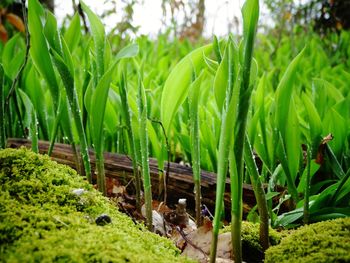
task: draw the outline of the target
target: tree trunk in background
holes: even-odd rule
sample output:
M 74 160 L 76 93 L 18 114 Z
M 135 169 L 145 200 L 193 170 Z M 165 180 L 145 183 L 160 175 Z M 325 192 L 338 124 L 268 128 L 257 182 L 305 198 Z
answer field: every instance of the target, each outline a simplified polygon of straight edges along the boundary
M 40 0 L 40 4 L 41 3 L 48 9 L 53 13 L 54 13 L 54 0 Z M 64 0 L 66 1 L 68 0 Z

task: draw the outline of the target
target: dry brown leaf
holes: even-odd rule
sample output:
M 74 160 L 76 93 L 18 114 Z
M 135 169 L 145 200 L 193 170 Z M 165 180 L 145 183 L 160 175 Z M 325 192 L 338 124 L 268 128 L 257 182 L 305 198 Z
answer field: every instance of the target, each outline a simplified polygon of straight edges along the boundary
M 7 43 L 8 38 L 8 34 L 6 29 L 5 28 L 1 23 L 0 26 L 0 37 L 1 41 L 5 43 L 6 41 Z
M 23 33 L 24 31 L 25 33 L 25 27 L 23 22 L 21 18 L 18 16 L 12 13 L 7 13 L 6 16 L 6 20 L 11 24 L 19 31 Z
M 332 140 L 333 140 L 334 137 L 331 133 L 324 137 L 319 146 L 318 149 L 315 162 L 318 164 L 322 165 L 324 161 L 324 153 L 326 144 Z
M 210 220 L 206 219 L 205 218 L 203 226 L 199 227 L 196 231 L 193 231 L 184 237 L 186 246 L 183 250 L 183 254 L 193 259 L 198 260 L 201 262 L 207 262 L 210 252 L 210 248 L 212 240 L 212 224 Z M 229 260 L 224 262 L 233 262 L 231 261 L 232 258 L 231 233 L 223 233 L 218 236 L 217 257 L 223 260 Z M 181 240 L 178 241 L 180 244 Z

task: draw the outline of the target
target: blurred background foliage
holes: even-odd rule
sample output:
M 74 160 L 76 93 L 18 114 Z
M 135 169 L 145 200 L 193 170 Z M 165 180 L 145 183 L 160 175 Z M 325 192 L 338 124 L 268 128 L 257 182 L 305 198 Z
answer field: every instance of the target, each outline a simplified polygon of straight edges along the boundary
M 260 21 L 260 27 L 279 35 L 290 32 L 297 29 L 307 31 L 312 30 L 322 34 L 326 34 L 330 32 L 338 32 L 350 29 L 350 0 L 263 0 L 264 9 L 267 14 L 265 21 Z M 205 0 L 161 0 L 162 20 L 162 25 L 172 32 L 174 37 L 182 39 L 189 39 L 192 43 L 203 37 L 204 26 L 206 22 L 206 4 Z M 110 0 L 108 3 L 109 8 L 105 8 L 102 14 L 102 20 L 107 19 L 111 15 L 117 13 L 117 6 L 122 6 L 121 13 L 117 15 L 122 19 L 110 30 L 111 34 L 123 35 L 126 39 L 130 33 L 137 35 L 139 27 L 133 23 L 135 5 L 147 4 L 147 0 Z M 17 25 L 18 24 L 7 18 L 13 16 L 22 17 L 21 6 L 21 0 L 3 0 L 0 4 L 0 31 L 3 35 L 8 33 L 10 37 L 17 30 L 21 31 Z M 55 0 L 41 0 L 40 2 L 53 13 L 55 12 Z M 238 28 L 240 21 L 237 17 L 232 17 L 232 19 L 228 19 L 227 24 L 228 29 Z M 80 5 L 78 0 L 72 0 L 72 5 L 75 12 L 81 10 Z M 8 38 L 2 37 L 3 42 L 7 39 Z

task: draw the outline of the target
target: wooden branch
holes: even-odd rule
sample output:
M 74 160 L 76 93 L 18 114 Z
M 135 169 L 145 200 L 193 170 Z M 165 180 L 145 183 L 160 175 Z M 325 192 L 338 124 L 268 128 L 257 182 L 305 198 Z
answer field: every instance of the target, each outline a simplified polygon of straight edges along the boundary
M 170 163 L 169 175 L 167 188 L 168 194 L 168 202 L 171 204 L 176 204 L 179 198 L 186 198 L 187 202 L 188 208 L 194 210 L 194 187 L 192 173 L 192 168 L 176 163 Z M 105 161 L 105 171 L 106 177 L 116 178 L 122 182 L 128 183 L 133 177 L 133 172 L 131 159 L 128 156 L 119 154 L 106 152 L 104 155 Z M 202 178 L 201 182 L 202 192 L 202 203 L 206 205 L 212 212 L 215 207 L 216 174 L 202 170 L 201 174 Z M 51 159 L 63 164 L 67 165 L 75 169 L 75 164 L 72 150 L 70 146 L 71 145 L 56 143 L 52 152 Z M 256 204 L 252 186 L 244 183 L 243 188 L 244 215 Z M 158 173 L 158 168 L 156 159 L 150 158 L 150 169 L 153 193 L 154 197 L 157 197 L 157 191 L 159 182 Z M 14 148 L 19 148 L 23 146 L 31 149 L 31 140 L 11 138 L 7 142 L 7 147 Z M 230 218 L 230 182 L 228 177 L 226 183 L 226 190 L 224 198 L 226 213 L 226 217 Z M 49 142 L 43 141 L 39 141 L 39 152 L 42 154 L 47 154 L 49 146 Z M 91 150 L 89 151 L 92 168 L 95 169 L 95 159 L 94 152 Z

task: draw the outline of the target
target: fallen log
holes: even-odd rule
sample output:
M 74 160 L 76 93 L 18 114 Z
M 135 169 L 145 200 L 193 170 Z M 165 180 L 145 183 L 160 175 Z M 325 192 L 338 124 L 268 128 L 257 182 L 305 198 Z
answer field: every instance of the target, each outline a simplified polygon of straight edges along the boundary
M 171 204 L 176 204 L 179 198 L 186 198 L 189 209 L 194 209 L 194 186 L 191 168 L 177 163 L 170 163 L 170 167 L 167 188 L 168 195 L 167 202 Z M 104 154 L 105 162 L 105 173 L 106 177 L 115 178 L 123 182 L 129 182 L 133 177 L 133 171 L 131 159 L 125 155 L 107 152 Z M 216 181 L 216 174 L 211 172 L 201 171 L 202 203 L 206 205 L 210 211 L 214 211 L 215 205 Z M 53 151 L 51 155 L 51 159 L 76 169 L 76 165 L 71 146 L 67 144 L 55 143 Z M 243 192 L 244 214 L 248 213 L 251 208 L 256 204 L 255 198 L 252 186 L 248 184 L 243 184 Z M 159 172 L 156 159 L 150 157 L 150 170 L 153 195 L 156 199 L 159 182 Z M 7 147 L 14 148 L 26 147 L 31 149 L 31 141 L 25 139 L 11 138 L 7 140 Z M 224 199 L 226 211 L 226 215 L 229 216 L 231 204 L 230 199 L 230 182 L 228 177 L 226 183 L 226 189 Z M 47 154 L 49 147 L 49 142 L 45 141 L 39 141 L 39 152 L 42 154 Z M 95 159 L 94 152 L 91 150 L 89 151 L 92 168 L 95 169 Z M 168 166 L 166 162 L 165 167 Z

